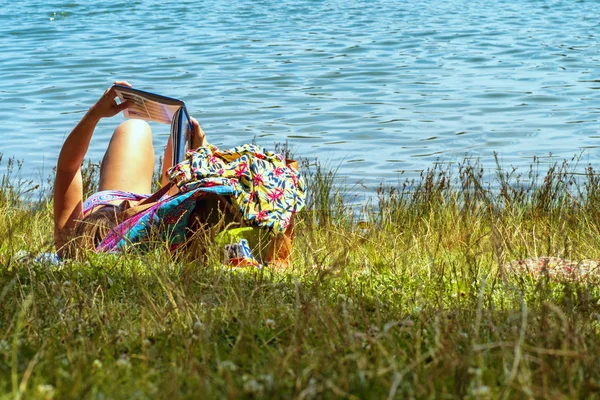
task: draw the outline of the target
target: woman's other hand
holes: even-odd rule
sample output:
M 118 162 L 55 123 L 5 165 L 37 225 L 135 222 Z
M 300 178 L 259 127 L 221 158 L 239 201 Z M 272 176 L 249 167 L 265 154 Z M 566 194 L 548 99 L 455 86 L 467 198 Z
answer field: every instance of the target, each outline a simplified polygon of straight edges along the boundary
M 191 146 L 195 149 L 199 147 L 206 146 L 208 143 L 206 139 L 206 136 L 204 132 L 195 118 L 190 118 L 190 120 L 192 124 L 193 129 L 192 136 L 192 141 Z
M 112 86 L 106 90 L 100 99 L 90 108 L 88 113 L 95 119 L 99 120 L 103 118 L 112 117 L 131 106 L 131 102 L 127 101 L 117 104 L 116 100 L 117 96 L 114 86 Z M 120 85 L 129 87 L 133 86 L 125 81 L 116 81 L 115 85 Z

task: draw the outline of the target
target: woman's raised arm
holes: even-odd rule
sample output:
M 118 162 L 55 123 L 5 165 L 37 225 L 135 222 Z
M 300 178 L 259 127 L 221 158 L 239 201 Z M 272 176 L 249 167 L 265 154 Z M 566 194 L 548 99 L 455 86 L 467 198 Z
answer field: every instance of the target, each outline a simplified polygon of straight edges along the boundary
M 117 104 L 115 89 L 111 86 L 103 95 L 88 111 L 68 136 L 60 152 L 57 164 L 54 188 L 54 219 L 55 225 L 54 234 L 56 247 L 60 255 L 62 246 L 69 240 L 69 234 L 74 225 L 76 220 L 82 218 L 83 189 L 82 187 L 81 166 L 88 149 L 91 138 L 97 124 L 102 118 L 113 116 L 130 106 L 128 102 Z M 114 82 L 121 85 L 132 86 L 124 81 Z

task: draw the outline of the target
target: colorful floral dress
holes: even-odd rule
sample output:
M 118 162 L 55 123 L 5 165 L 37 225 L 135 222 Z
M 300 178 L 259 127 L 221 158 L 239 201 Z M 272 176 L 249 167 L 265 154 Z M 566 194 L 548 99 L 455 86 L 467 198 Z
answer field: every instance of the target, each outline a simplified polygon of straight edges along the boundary
M 306 194 L 304 182 L 295 168 L 288 164 L 282 155 L 266 151 L 255 145 L 247 144 L 223 151 L 211 145 L 188 152 L 185 160 L 168 171 L 169 178 L 185 191 L 198 187 L 217 186 L 229 186 L 233 192 L 233 202 L 239 209 L 246 221 L 256 226 L 268 228 L 276 232 L 283 232 L 289 224 L 292 215 L 304 207 Z

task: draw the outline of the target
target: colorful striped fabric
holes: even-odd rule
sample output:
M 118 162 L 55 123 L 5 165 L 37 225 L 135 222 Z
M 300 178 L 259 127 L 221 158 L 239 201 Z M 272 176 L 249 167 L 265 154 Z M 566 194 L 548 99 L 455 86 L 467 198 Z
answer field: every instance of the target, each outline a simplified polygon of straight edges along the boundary
M 115 201 L 126 201 L 124 200 L 140 201 L 146 199 L 149 195 L 142 195 L 129 192 L 114 190 L 104 190 L 96 193 L 90 196 L 83 204 L 83 215 L 85 216 L 93 209 L 98 206 L 105 205 L 114 204 Z

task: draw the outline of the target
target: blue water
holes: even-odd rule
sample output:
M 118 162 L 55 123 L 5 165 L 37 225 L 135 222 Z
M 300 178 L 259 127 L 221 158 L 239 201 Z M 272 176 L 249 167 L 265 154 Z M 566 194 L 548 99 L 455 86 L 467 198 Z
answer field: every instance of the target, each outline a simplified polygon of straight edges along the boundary
M 115 79 L 125 79 L 140 88 L 183 99 L 215 145 L 226 147 L 254 140 L 270 148 L 274 142 L 289 141 L 297 157 L 315 157 L 338 168 L 347 184 L 372 190 L 381 182 L 395 183 L 400 175 L 411 176 L 437 161 L 456 162 L 466 155 L 479 158 L 485 167 L 493 167 L 493 151 L 498 152 L 504 165 L 525 168 L 534 156 L 562 158 L 583 152 L 584 161 L 595 163 L 599 156 L 600 72 L 600 1 L 475 0 L 345 1 L 340 0 L 140 1 L 24 1 L 3 3 L 0 9 L 0 91 L 1 153 L 25 160 L 25 173 L 34 176 L 49 175 L 65 137 L 87 109 Z M 119 116 L 99 124 L 87 156 L 96 161 L 101 158 L 115 126 L 123 119 Z M 168 127 L 154 124 L 155 142 L 159 154 L 168 136 Z

